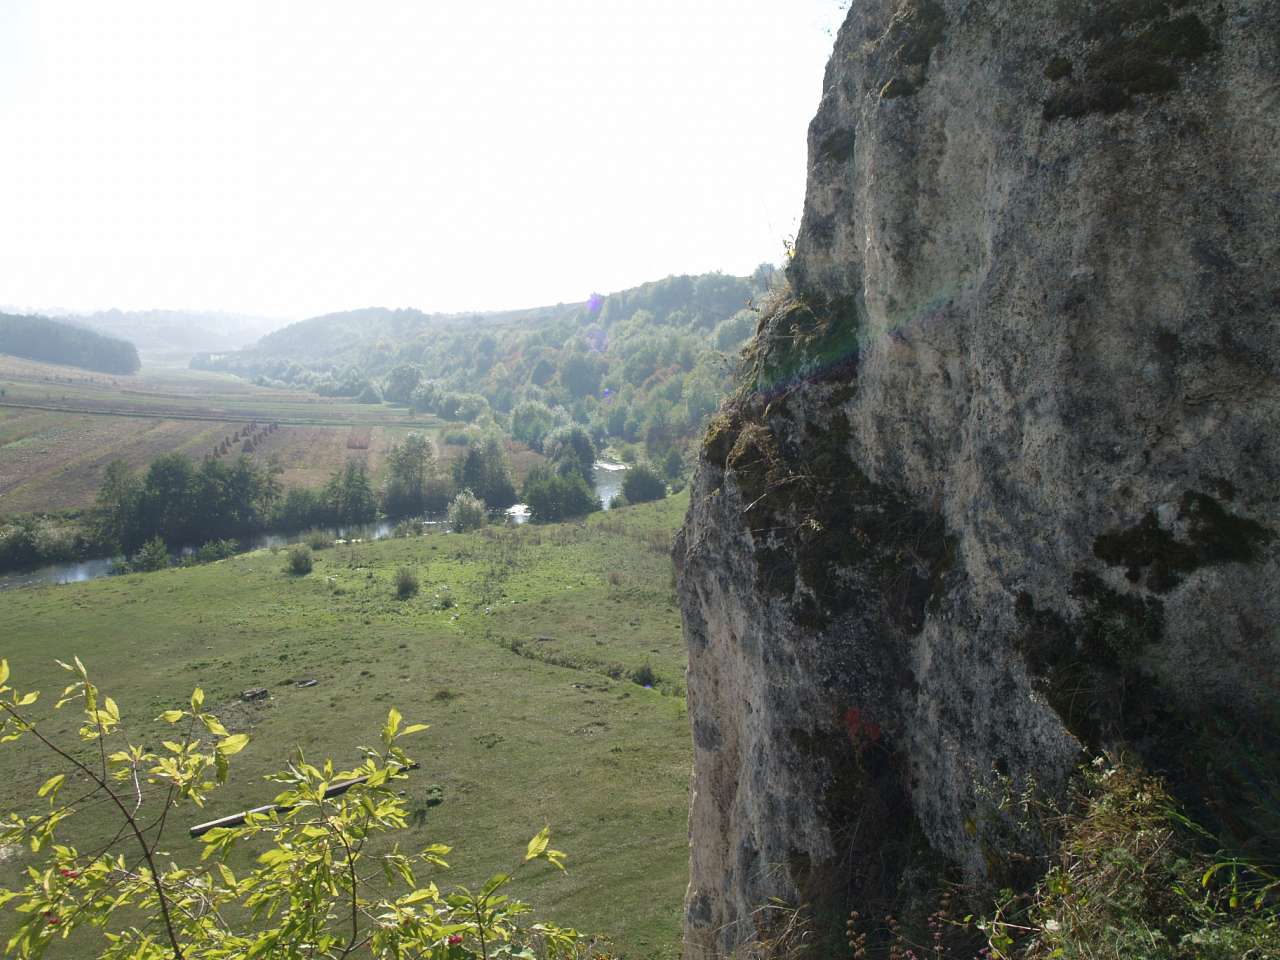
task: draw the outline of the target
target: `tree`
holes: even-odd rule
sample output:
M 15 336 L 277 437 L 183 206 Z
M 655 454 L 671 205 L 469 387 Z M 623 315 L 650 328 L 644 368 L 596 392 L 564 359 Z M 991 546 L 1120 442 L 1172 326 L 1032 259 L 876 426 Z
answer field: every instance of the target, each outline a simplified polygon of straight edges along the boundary
M 537 401 L 526 401 L 516 405 L 511 414 L 511 434 L 513 438 L 526 444 L 536 450 L 541 450 L 543 438 L 554 428 L 557 418 L 551 408 L 545 404 Z
M 9 521 L 8 527 L 0 527 L 0 569 L 13 569 L 36 565 L 41 556 L 35 519 L 30 517 L 22 517 Z
M 412 394 L 421 381 L 421 371 L 418 367 L 408 364 L 400 364 L 392 369 L 387 376 L 384 392 L 384 398 L 389 402 L 405 404 L 410 403 Z
M 482 452 L 473 444 L 467 448 L 463 454 L 453 462 L 453 476 L 455 488 L 460 491 L 482 491 L 484 479 L 484 465 Z
M 604 371 L 604 365 L 600 359 L 592 355 L 575 350 L 567 355 L 562 362 L 560 372 L 560 381 L 574 397 L 581 397 L 598 393 L 600 389 L 600 384 Z
M 575 424 L 560 427 L 553 431 L 544 439 L 543 452 L 562 474 L 572 473 L 580 476 L 589 487 L 594 484 L 594 466 L 596 458 L 596 450 L 588 432 L 581 426 Z
M 122 544 L 127 549 L 136 548 L 142 540 L 158 536 L 167 542 L 177 544 L 190 542 L 196 504 L 195 469 L 189 457 L 181 453 L 170 453 L 158 457 L 152 461 L 142 483 L 141 491 L 137 501 L 137 521 L 133 526 L 133 533 L 140 541 Z
M 522 490 L 522 500 L 529 507 L 531 519 L 537 523 L 552 522 L 584 515 L 601 509 L 601 503 L 577 472 L 564 475 L 546 466 L 537 466 L 529 474 Z
M 301 530 L 327 521 L 325 506 L 320 493 L 314 490 L 298 487 L 294 487 L 289 489 L 276 507 L 273 516 L 273 524 L 280 529 L 287 531 Z
M 170 559 L 167 547 L 161 537 L 155 537 L 145 543 L 135 558 L 132 564 L 133 569 L 144 572 L 151 572 L 167 568 L 170 564 Z
M 542 356 L 536 361 L 530 374 L 530 382 L 538 386 L 545 386 L 555 374 L 556 370 L 555 366 L 547 356 Z
M 482 444 L 470 446 L 453 464 L 453 477 L 455 489 L 472 491 L 492 508 L 503 509 L 516 503 L 516 496 L 505 454 L 497 437 L 488 436 Z
M 455 418 L 467 422 L 474 422 L 489 412 L 489 403 L 481 394 L 464 394 L 459 396 L 454 412 Z
M 516 503 L 517 495 L 512 478 L 510 468 L 502 442 L 499 438 L 491 434 L 487 436 L 481 448 L 482 468 L 482 481 L 478 493 L 491 508 L 504 509 Z
M 622 492 L 628 503 L 633 504 L 661 499 L 666 496 L 666 485 L 656 471 L 646 464 L 640 463 L 627 470 L 622 483 Z
M 101 539 L 119 549 L 125 549 L 128 544 L 136 543 L 138 539 L 134 531 L 137 513 L 137 504 L 141 489 L 138 479 L 132 472 L 125 461 L 117 459 L 108 464 L 97 495 L 97 521 Z
M 469 491 L 464 489 L 454 499 L 448 507 L 447 520 L 450 530 L 459 533 L 477 529 L 485 525 L 487 521 L 487 509 L 485 503 Z
M 364 464 L 350 459 L 345 467 L 335 472 L 325 486 L 322 497 L 332 522 L 341 525 L 368 523 L 377 517 L 377 505 Z
M 410 397 L 410 403 L 416 412 L 434 412 L 438 409 L 441 397 L 441 390 L 435 382 L 425 381 L 418 384 L 412 391 Z
M 429 438 L 417 433 L 410 433 L 401 444 L 393 445 L 387 454 L 387 478 L 384 486 L 383 499 L 383 510 L 389 517 L 403 517 L 423 512 L 426 508 L 427 479 L 436 469 L 434 445 Z
M 749 309 L 743 309 L 717 325 L 713 334 L 713 342 L 716 349 L 722 352 L 728 352 L 739 345 L 754 333 L 758 318 L 755 312 Z

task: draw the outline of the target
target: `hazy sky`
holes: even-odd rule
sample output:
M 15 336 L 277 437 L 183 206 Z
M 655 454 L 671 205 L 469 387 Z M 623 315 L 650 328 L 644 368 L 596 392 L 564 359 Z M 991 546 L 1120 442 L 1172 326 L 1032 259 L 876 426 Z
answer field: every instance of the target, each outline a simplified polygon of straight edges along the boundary
M 832 0 L 432 0 L 340 2 L 325 0 L 0 0 L 0 302 L 32 308 L 205 308 L 294 317 L 375 304 L 458 311 L 572 301 L 675 273 L 714 270 L 741 273 L 782 256 L 784 238 L 795 232 L 803 196 L 806 127 L 820 96 L 823 67 L 846 3 Z

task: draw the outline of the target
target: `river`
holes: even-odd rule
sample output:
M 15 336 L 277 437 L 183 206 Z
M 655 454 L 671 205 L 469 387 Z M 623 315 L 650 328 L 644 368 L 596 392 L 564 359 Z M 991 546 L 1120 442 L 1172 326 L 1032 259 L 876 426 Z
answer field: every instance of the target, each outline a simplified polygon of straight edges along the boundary
M 82 582 L 107 576 L 119 558 L 96 558 L 82 561 L 54 564 L 30 570 L 0 575 L 0 591 L 46 585 Z M 625 464 L 598 460 L 595 466 L 595 490 L 605 509 L 609 509 L 611 500 L 621 492 L 622 482 L 627 468 Z M 374 523 L 329 529 L 335 540 L 379 540 L 393 536 L 397 522 L 382 520 Z M 240 542 L 245 551 L 284 546 L 303 540 L 304 531 L 287 534 L 267 532 L 244 539 Z M 520 524 L 528 521 L 528 510 L 522 503 L 504 511 L 506 522 Z M 442 522 L 442 518 L 428 518 L 414 521 L 425 525 L 434 525 Z M 177 557 L 195 552 L 193 546 L 178 551 Z

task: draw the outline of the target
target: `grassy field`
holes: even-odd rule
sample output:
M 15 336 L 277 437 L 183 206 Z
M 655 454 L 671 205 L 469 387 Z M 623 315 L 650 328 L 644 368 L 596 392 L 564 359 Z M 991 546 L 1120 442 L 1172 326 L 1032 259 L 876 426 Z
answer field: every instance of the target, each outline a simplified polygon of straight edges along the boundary
M 683 693 L 684 654 L 668 550 L 687 495 L 558 526 L 503 528 L 336 547 L 319 553 L 314 573 L 298 579 L 283 573 L 284 555 L 261 551 L 208 566 L 8 593 L 0 601 L 0 648 L 20 686 L 58 692 L 66 680 L 51 658 L 78 654 L 130 717 L 135 741 L 153 743 L 162 727 L 149 720 L 200 685 L 231 727 L 254 737 L 233 768 L 232 782 L 199 819 L 221 816 L 266 801 L 276 790 L 258 777 L 286 760 L 293 746 L 344 763 L 355 761 L 358 744 L 373 742 L 390 705 L 433 728 L 409 742 L 422 767 L 409 781 L 410 804 L 426 812 L 425 824 L 411 828 L 406 846 L 439 839 L 453 844 L 452 868 L 439 882 L 472 882 L 510 864 L 533 832 L 550 823 L 555 845 L 571 854 L 567 876 L 542 868 L 522 879 L 518 893 L 556 920 L 613 935 L 621 955 L 631 958 L 678 958 L 680 903 L 686 880 L 686 801 L 690 751 Z M 55 765 L 24 747 L 0 752 L 0 810 L 28 800 Z M 407 602 L 394 599 L 392 579 L 398 566 L 417 569 L 423 590 Z M 175 858 L 194 859 L 200 845 L 178 830 L 167 847 Z M 0 861 L 0 883 L 13 882 L 26 854 L 11 849 Z M 74 718 L 53 713 L 46 730 L 72 738 Z M 249 687 L 267 687 L 272 698 L 259 704 L 240 703 L 239 693 Z M 107 829 L 86 812 L 91 828 L 76 838 L 85 845 Z M 445 802 L 426 811 L 425 797 L 432 786 L 442 787 Z M 92 957 L 92 945 L 81 943 L 57 956 Z M 0 913 L 0 937 L 10 920 Z
M 117 458 L 140 470 L 159 454 L 181 450 L 198 461 L 253 425 L 280 424 L 252 452 L 256 460 L 276 459 L 283 469 L 282 484 L 317 487 L 350 459 L 358 459 L 378 479 L 386 450 L 412 430 L 438 436 L 441 424 L 430 416 L 414 416 L 401 407 L 364 404 L 257 386 L 224 374 L 163 368 L 145 370 L 135 377 L 113 376 L 0 356 L 0 515 L 78 510 L 92 505 L 107 465 Z M 516 446 L 510 453 L 517 484 L 540 457 Z M 241 451 L 240 439 L 225 446 L 231 456 Z M 461 450 L 445 446 L 441 456 L 456 456 Z

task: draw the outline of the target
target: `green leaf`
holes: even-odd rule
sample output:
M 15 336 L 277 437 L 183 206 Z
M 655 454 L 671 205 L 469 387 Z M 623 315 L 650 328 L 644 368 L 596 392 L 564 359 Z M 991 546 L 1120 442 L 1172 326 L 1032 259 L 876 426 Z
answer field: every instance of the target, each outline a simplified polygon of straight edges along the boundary
M 534 859 L 543 854 L 548 845 L 550 832 L 548 825 L 529 842 L 525 859 L 526 862 Z
M 494 875 L 485 883 L 480 892 L 479 897 L 482 899 L 488 899 L 499 889 L 509 883 L 512 879 L 510 875 L 500 873 Z
M 198 687 L 194 689 L 194 690 L 191 696 L 190 704 L 192 710 L 198 710 L 204 701 L 204 693 L 202 689 Z
M 10 670 L 7 659 L 0 659 L 0 684 L 4 684 L 8 679 L 10 675 Z
M 266 866 L 272 866 L 292 860 L 295 855 L 290 851 L 279 848 L 274 848 L 266 851 L 258 857 L 258 862 Z
M 246 746 L 249 741 L 249 737 L 245 734 L 236 734 L 227 737 L 218 743 L 216 749 L 218 754 L 222 756 L 230 756 L 239 752 Z
M 266 933 L 259 938 L 245 955 L 248 960 L 261 955 L 275 946 L 281 934 L 279 930 Z
M 39 691 L 32 691 L 22 696 L 18 701 L 17 706 L 25 706 L 34 703 L 39 697 Z
M 38 790 L 38 796 L 43 797 L 53 791 L 56 796 L 56 792 L 65 779 L 65 774 L 58 774 L 48 779 Z
M 168 723 L 176 723 L 185 715 L 184 711 L 172 709 L 163 712 L 157 719 L 161 720 Z
M 419 724 L 412 724 L 407 727 L 401 732 L 400 736 L 404 736 L 430 729 L 428 724 L 417 723 Z
M 387 721 L 383 731 L 383 741 L 389 744 L 395 737 L 402 721 L 402 715 L 396 708 L 392 707 L 389 711 Z

